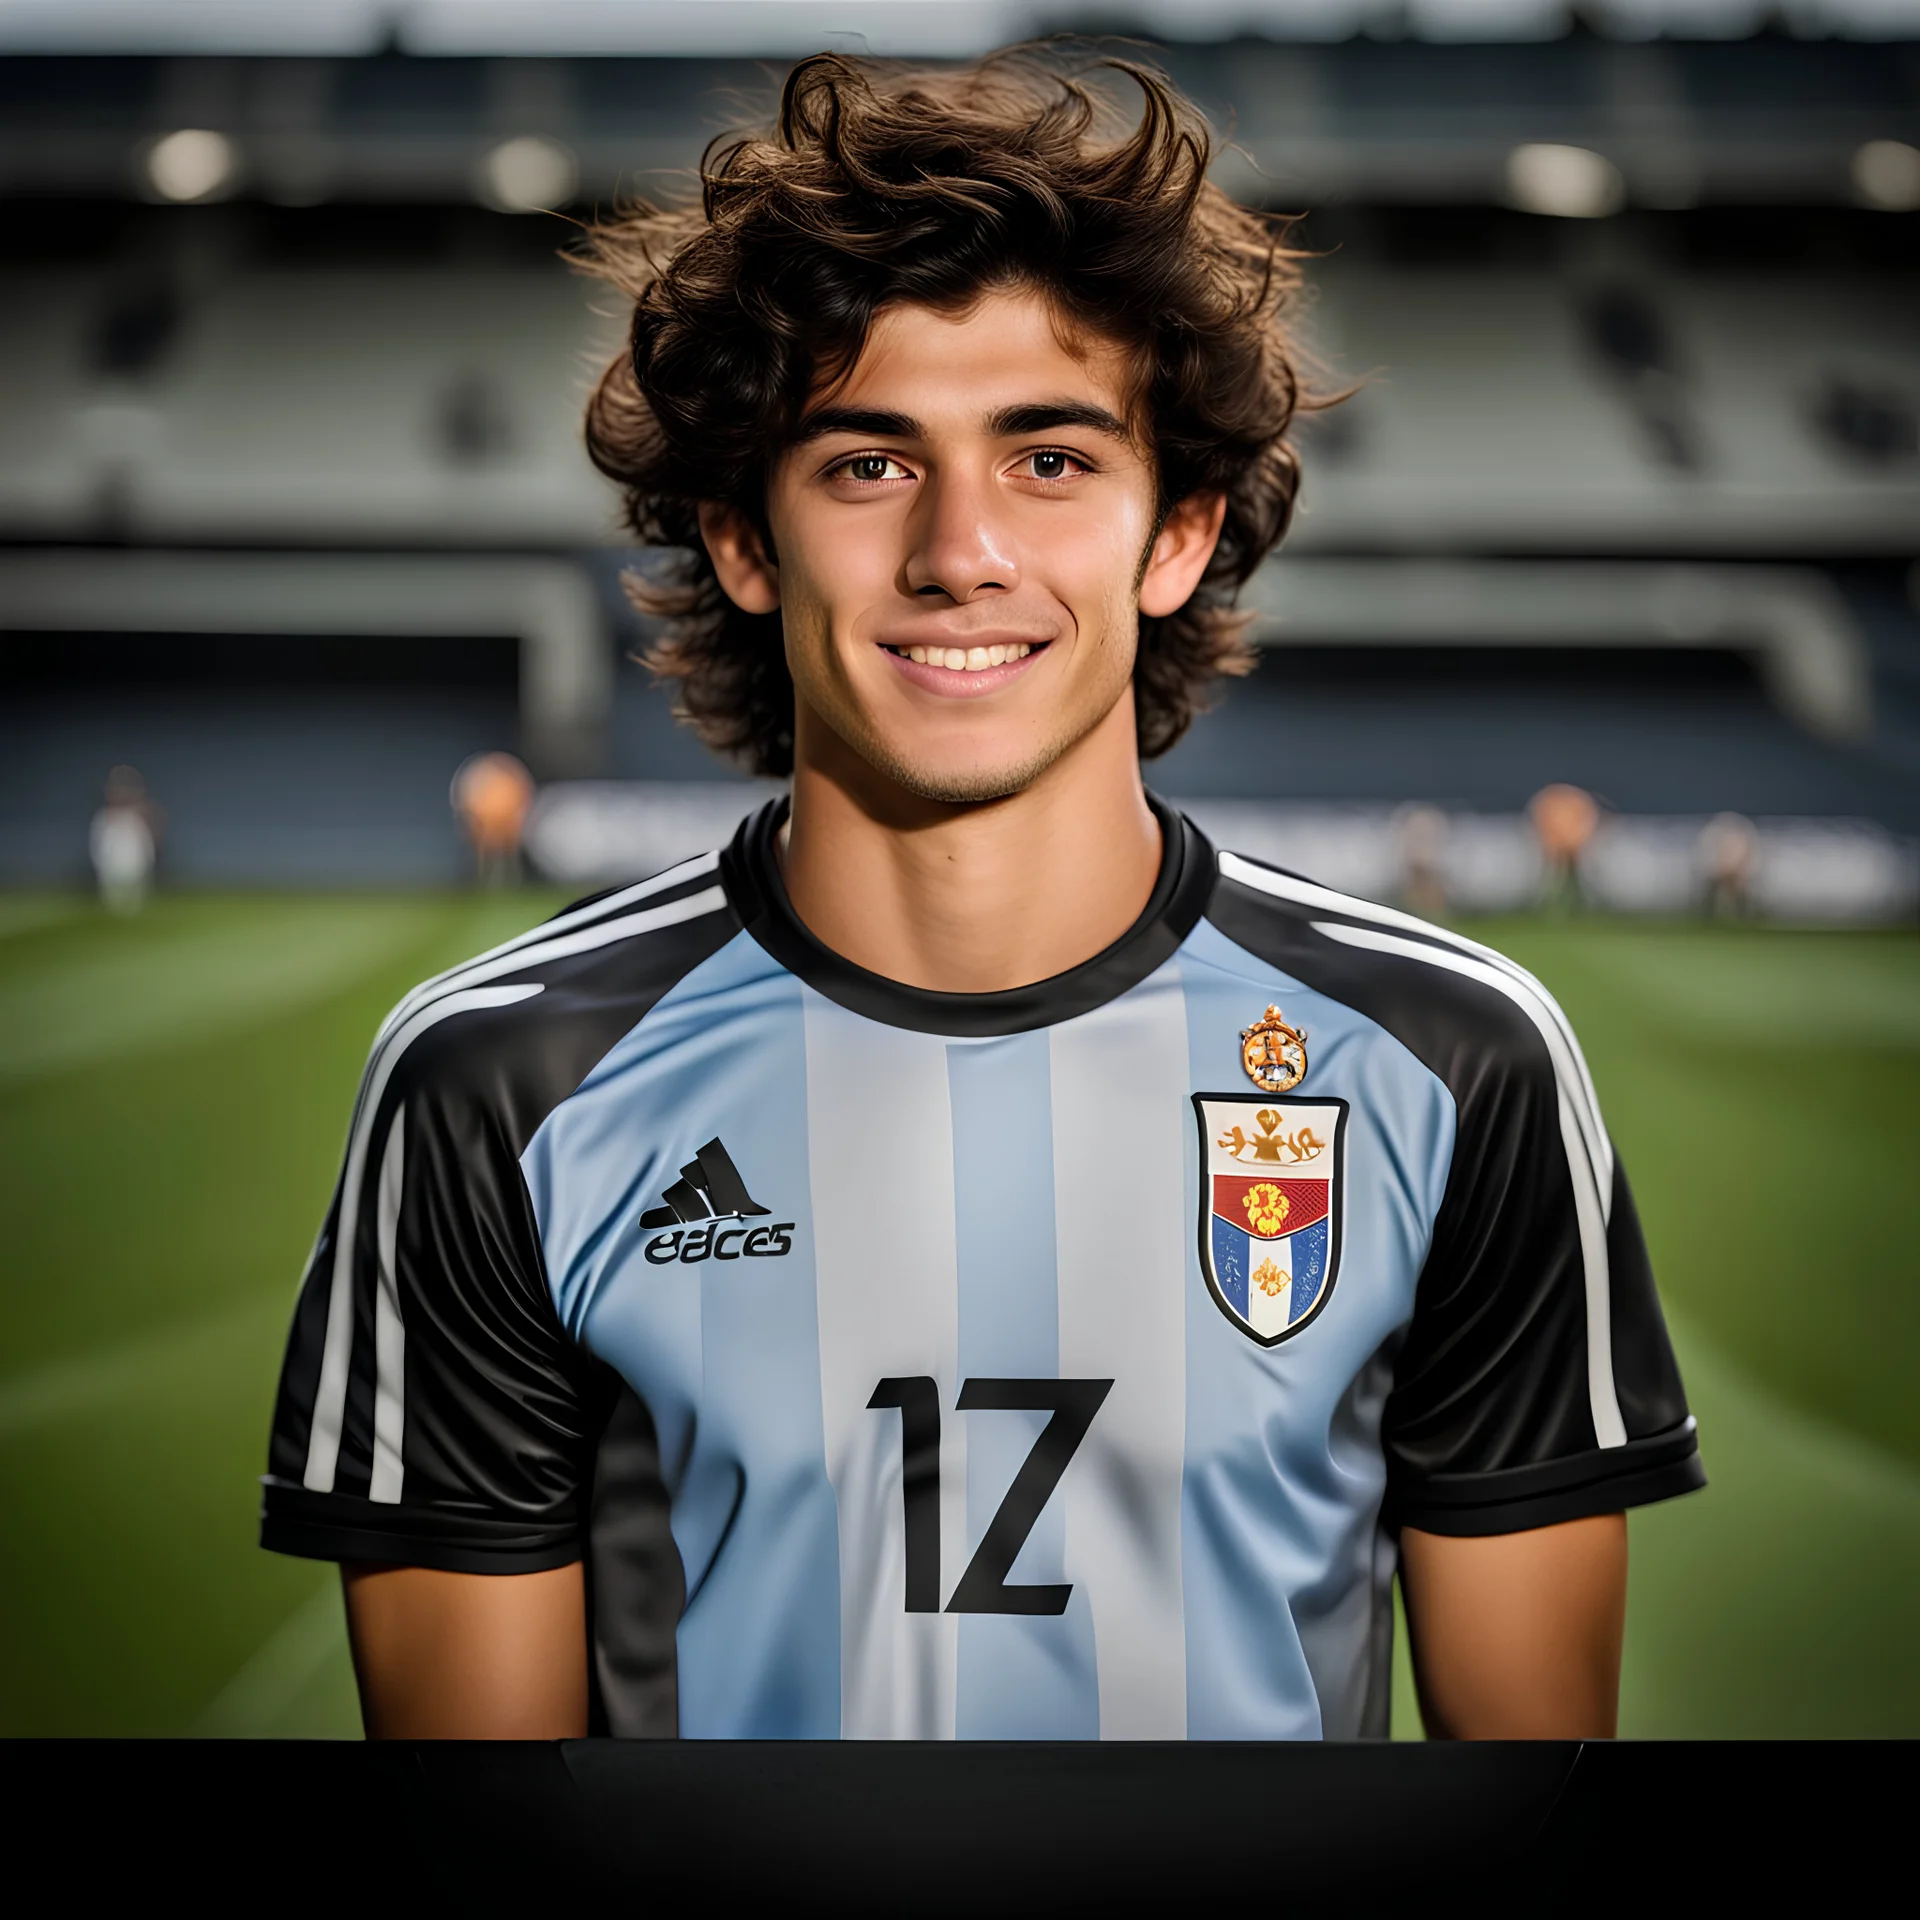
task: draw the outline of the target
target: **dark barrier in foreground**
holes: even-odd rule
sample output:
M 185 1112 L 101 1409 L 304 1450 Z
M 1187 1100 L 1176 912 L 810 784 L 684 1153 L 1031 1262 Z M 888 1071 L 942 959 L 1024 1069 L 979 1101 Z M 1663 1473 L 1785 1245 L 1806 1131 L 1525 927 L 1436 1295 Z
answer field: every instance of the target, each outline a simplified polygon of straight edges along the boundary
M 18 1742 L 0 1745 L 12 1873 L 84 1911 L 108 1895 L 185 1895 L 206 1907 L 306 1911 L 324 1902 L 382 1911 L 404 1898 L 422 1909 L 542 1912 L 555 1895 L 595 1894 L 638 1916 L 760 1903 L 777 1912 L 974 1914 L 1187 1911 L 1229 1901 L 1246 1914 L 1365 1914 L 1472 1901 L 1471 1913 L 1714 1912 L 1757 1894 L 1767 1908 L 1813 1893 L 1825 1909 L 1874 1884 L 1895 1884 L 1916 1771 L 1914 1745 L 1103 1746 L 611 1743 L 370 1746 L 290 1743 Z

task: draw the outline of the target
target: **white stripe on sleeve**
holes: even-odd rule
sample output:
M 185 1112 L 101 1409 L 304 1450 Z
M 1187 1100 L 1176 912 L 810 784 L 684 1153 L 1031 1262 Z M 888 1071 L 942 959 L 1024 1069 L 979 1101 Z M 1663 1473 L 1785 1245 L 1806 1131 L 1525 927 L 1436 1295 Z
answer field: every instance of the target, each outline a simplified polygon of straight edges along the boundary
M 1594 1167 L 1603 1218 L 1610 1218 L 1614 1171 L 1612 1150 L 1588 1068 L 1569 1022 L 1555 1000 L 1533 976 L 1500 952 L 1402 911 L 1262 867 L 1230 852 L 1219 854 L 1219 869 L 1230 879 L 1271 896 L 1340 913 L 1413 934 L 1455 952 L 1464 953 L 1501 972 L 1532 998 L 1558 1031 L 1575 1083 L 1575 1112 L 1583 1142 Z
M 442 1019 L 461 1012 L 516 1003 L 542 991 L 539 982 L 497 986 L 484 983 L 725 909 L 725 890 L 716 885 L 688 898 L 609 920 L 584 913 L 570 918 L 589 922 L 558 933 L 556 922 L 500 949 L 421 988 L 404 999 L 376 1037 L 353 1116 L 343 1182 L 327 1328 L 303 1485 L 316 1492 L 333 1490 L 353 1340 L 352 1263 L 373 1124 L 396 1062 L 416 1037 Z M 651 891 L 702 869 L 697 860 L 632 891 Z
M 478 983 L 466 977 L 481 968 L 480 980 L 496 977 L 500 969 L 495 963 L 514 955 L 519 955 L 590 926 L 602 926 L 627 913 L 641 901 L 718 868 L 718 851 L 709 851 L 684 861 L 675 867 L 585 906 L 559 915 L 415 986 L 390 1012 L 375 1038 L 375 1047 L 423 1002 L 444 990 Z M 520 964 L 532 964 L 523 957 Z
M 349 1146 L 337 1220 L 327 1326 L 303 1484 L 314 1492 L 330 1492 L 334 1489 L 354 1335 L 353 1271 L 359 1219 L 374 1121 L 394 1067 L 412 1041 L 440 1021 L 460 1013 L 515 1004 L 543 991 L 537 982 L 485 987 L 455 993 L 421 1009 L 380 1049 L 368 1073 Z
M 405 1111 L 395 1112 L 382 1161 L 376 1197 L 377 1282 L 375 1300 L 376 1385 L 373 1417 L 374 1445 L 369 1496 L 374 1501 L 398 1504 L 403 1496 L 404 1324 L 400 1308 L 397 1275 L 397 1239 L 404 1179 Z
M 1314 931 L 1349 945 L 1403 956 L 1471 978 L 1505 995 L 1527 1015 L 1545 1041 L 1556 1079 L 1559 1125 L 1570 1174 L 1583 1259 L 1590 1410 L 1598 1444 L 1605 1449 L 1624 1445 L 1627 1437 L 1619 1408 L 1612 1364 L 1610 1322 L 1610 1277 L 1605 1213 L 1597 1168 L 1590 1154 L 1580 1118 L 1583 1096 L 1561 1028 L 1543 1005 L 1544 995 L 1487 962 L 1424 941 L 1407 939 L 1375 929 L 1315 921 Z

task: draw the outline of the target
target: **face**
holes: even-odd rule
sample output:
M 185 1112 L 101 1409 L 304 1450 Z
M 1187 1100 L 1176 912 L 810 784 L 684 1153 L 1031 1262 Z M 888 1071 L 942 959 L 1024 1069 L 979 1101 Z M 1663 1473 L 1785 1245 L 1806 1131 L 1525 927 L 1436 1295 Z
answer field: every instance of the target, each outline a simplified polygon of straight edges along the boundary
M 850 753 L 883 778 L 923 798 L 966 803 L 1021 791 L 1109 719 L 1131 726 L 1131 685 L 1139 613 L 1172 613 L 1192 594 L 1218 535 L 1224 504 L 1211 496 L 1182 503 L 1155 534 L 1156 480 L 1150 454 L 1131 429 L 1126 356 L 1109 342 L 1068 339 L 1038 293 L 989 293 L 961 314 L 903 306 L 882 313 L 849 377 L 813 401 L 798 438 L 773 468 L 767 503 L 776 559 L 770 561 L 749 524 L 722 508 L 703 509 L 702 526 L 724 589 L 749 612 L 780 611 L 796 694 L 796 755 L 804 766 Z

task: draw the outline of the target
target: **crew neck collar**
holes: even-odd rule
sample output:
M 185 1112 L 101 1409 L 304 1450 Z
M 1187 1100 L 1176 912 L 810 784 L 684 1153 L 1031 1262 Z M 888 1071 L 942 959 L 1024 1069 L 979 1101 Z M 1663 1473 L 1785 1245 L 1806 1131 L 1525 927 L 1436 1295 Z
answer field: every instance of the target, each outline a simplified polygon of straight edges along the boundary
M 1213 848 L 1187 819 L 1149 792 L 1146 799 L 1162 829 L 1162 857 L 1154 888 L 1140 916 L 1116 942 L 1074 968 L 1026 986 L 975 995 L 911 987 L 866 970 L 827 947 L 800 920 L 787 894 L 775 844 L 789 812 L 789 797 L 781 795 L 744 820 L 721 857 L 721 878 L 747 932 L 776 962 L 828 999 L 877 1023 L 966 1039 L 1040 1030 L 1094 1010 L 1137 986 L 1170 958 L 1201 917 L 1213 882 Z

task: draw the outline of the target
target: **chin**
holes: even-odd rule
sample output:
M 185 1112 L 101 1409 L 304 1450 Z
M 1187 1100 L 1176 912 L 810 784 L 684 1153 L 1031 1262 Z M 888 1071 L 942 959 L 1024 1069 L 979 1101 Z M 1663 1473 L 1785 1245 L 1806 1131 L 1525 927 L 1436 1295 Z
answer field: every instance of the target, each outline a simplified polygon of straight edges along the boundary
M 916 798 L 953 805 L 978 805 L 1009 798 L 1030 786 L 1035 775 L 1023 769 L 1012 773 L 1001 773 L 985 770 L 939 774 L 905 771 L 895 776 L 899 785 Z
M 1072 741 L 1004 748 L 998 753 L 972 755 L 964 759 L 915 752 L 911 744 L 877 740 L 868 742 L 861 756 L 885 778 L 915 798 L 953 805 L 978 805 L 1007 798 L 1028 788 L 1066 752 Z
M 873 709 L 848 698 L 809 699 L 803 689 L 799 704 L 818 722 L 839 744 L 827 757 L 846 751 L 897 791 L 915 799 L 954 806 L 975 806 L 1003 800 L 1025 791 L 1096 731 L 1115 703 L 1088 703 L 1043 714 L 942 716 L 932 725 L 923 716 Z M 1119 692 L 1123 696 L 1131 683 L 1123 680 Z

